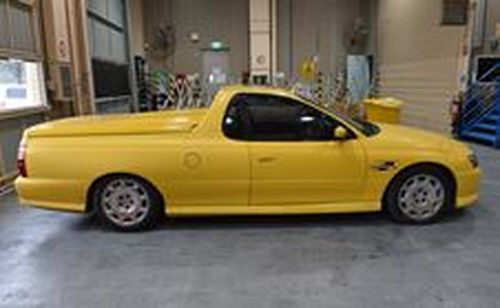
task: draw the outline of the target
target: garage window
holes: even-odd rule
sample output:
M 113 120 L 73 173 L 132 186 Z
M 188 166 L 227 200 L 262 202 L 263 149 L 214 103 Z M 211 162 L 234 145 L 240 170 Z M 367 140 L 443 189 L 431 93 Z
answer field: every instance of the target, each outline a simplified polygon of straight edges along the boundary
M 42 67 L 40 63 L 14 59 L 4 60 L 0 60 L 0 112 L 6 112 L 29 108 L 44 106 L 46 103 L 43 81 Z
M 95 94 L 99 112 L 125 112 L 131 109 L 132 93 L 128 44 L 127 22 L 126 17 L 126 0 L 110 0 L 106 1 L 98 0 L 88 0 L 88 29 L 90 45 L 90 50 L 92 58 L 92 66 Z
M 0 114 L 13 111 L 31 108 L 41 107 L 46 105 L 46 98 L 42 62 L 43 58 L 40 49 L 39 39 L 40 33 L 39 21 L 40 1 L 0 0 Z

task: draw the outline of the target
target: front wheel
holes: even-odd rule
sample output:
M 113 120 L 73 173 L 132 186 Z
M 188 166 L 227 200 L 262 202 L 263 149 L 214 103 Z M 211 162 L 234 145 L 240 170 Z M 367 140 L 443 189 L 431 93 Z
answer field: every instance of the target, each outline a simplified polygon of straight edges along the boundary
M 438 168 L 430 166 L 423 166 L 410 169 L 397 176 L 389 188 L 385 201 L 385 207 L 394 220 L 401 222 L 422 224 L 433 222 L 441 218 L 453 208 L 453 185 L 451 180 L 447 174 Z
M 148 183 L 141 179 L 129 176 L 116 175 L 102 180 L 97 186 L 93 194 L 93 202 L 96 207 L 98 218 L 106 225 L 121 231 L 136 231 L 150 229 L 154 228 L 157 224 L 161 217 L 161 198 L 158 192 Z

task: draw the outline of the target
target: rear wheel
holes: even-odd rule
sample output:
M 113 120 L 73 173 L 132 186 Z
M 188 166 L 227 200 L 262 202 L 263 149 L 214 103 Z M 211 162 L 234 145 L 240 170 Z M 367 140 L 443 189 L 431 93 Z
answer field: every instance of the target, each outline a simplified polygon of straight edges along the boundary
M 123 175 L 119 175 L 109 177 L 98 183 L 93 195 L 93 200 L 99 219 L 106 225 L 121 231 L 136 231 L 150 229 L 154 228 L 162 216 L 161 205 L 162 204 L 160 195 L 149 183 L 141 179 L 135 177 Z
M 386 196 L 385 206 L 392 218 L 399 222 L 416 223 L 420 224 L 433 222 L 441 218 L 453 208 L 453 185 L 451 180 L 447 174 L 440 169 L 432 166 L 423 166 L 410 169 L 397 176 L 391 185 Z

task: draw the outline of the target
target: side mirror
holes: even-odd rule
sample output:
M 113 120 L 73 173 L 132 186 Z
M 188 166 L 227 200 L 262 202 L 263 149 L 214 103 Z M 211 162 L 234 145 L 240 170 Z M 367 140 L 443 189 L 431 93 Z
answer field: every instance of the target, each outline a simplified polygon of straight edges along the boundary
M 348 139 L 348 131 L 343 126 L 339 126 L 335 128 L 334 133 L 334 139 L 337 140 L 344 140 Z

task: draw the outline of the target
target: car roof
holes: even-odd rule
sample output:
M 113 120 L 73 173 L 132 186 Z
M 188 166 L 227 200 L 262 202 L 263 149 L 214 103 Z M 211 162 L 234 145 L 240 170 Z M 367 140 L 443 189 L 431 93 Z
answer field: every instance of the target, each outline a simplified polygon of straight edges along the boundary
M 291 91 L 281 88 L 274 87 L 268 86 L 259 86 L 237 85 L 233 85 L 224 87 L 221 91 L 233 94 L 238 93 L 254 93 L 263 94 L 276 95 L 285 96 L 289 97 L 294 95 Z

